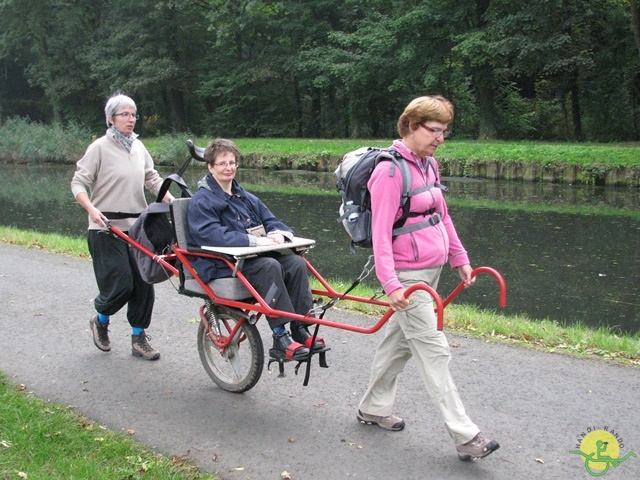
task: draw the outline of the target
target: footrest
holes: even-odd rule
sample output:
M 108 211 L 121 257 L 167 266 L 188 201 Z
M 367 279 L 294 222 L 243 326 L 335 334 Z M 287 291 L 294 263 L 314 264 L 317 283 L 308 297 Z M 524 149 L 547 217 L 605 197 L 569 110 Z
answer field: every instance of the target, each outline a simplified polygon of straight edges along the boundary
M 303 363 L 307 363 L 309 360 L 309 355 L 302 359 L 294 359 L 288 358 L 281 351 L 274 349 L 269 349 L 269 356 L 270 358 L 268 362 L 267 369 L 270 370 L 271 364 L 277 361 L 279 368 L 279 378 L 286 376 L 284 369 L 284 364 L 295 360 L 297 363 L 294 370 L 296 376 L 300 367 Z M 318 353 L 319 365 L 322 368 L 329 368 L 329 367 L 326 361 L 326 351 L 330 350 L 330 347 L 326 347 L 322 350 L 312 352 L 312 356 Z
M 277 362 L 279 369 L 279 377 L 285 377 L 284 364 L 295 360 L 292 358 L 287 358 L 286 353 L 276 349 L 271 348 L 269 351 L 269 359 L 267 367 L 270 370 L 271 363 Z M 299 365 L 302 361 L 307 361 L 305 360 L 297 360 Z

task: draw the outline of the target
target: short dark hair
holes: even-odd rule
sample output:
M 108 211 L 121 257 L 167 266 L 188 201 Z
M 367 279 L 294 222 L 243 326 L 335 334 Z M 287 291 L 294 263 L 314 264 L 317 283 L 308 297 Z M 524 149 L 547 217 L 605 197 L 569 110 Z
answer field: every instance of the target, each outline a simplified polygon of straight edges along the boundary
M 222 138 L 217 138 L 209 143 L 205 150 L 203 158 L 208 164 L 212 164 L 216 161 L 217 156 L 224 152 L 229 152 L 233 153 L 235 158 L 236 162 L 239 162 L 241 154 L 240 150 L 238 148 L 234 142 L 230 140 Z

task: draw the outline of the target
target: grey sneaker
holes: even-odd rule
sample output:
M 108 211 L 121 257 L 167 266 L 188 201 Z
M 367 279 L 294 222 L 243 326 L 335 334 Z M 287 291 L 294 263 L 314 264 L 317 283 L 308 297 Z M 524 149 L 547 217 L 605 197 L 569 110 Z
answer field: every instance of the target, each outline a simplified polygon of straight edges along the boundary
M 90 326 L 93 336 L 93 341 L 97 348 L 103 351 L 107 352 L 111 350 L 110 341 L 108 331 L 108 324 L 102 324 L 98 319 L 97 315 L 94 315 L 90 321 Z
M 393 431 L 400 431 L 405 427 L 405 423 L 403 419 L 399 417 L 393 415 L 385 416 L 379 416 L 367 414 L 362 412 L 358 409 L 357 416 L 357 420 L 361 423 L 369 425 L 376 425 L 383 429 Z
M 160 358 L 160 352 L 154 349 L 147 341 L 151 338 L 144 332 L 140 335 L 131 335 L 132 343 L 132 355 L 136 356 L 141 357 L 148 360 L 156 360 Z
M 463 461 L 474 459 L 484 458 L 500 447 L 500 446 L 496 441 L 485 438 L 480 431 L 472 440 L 462 445 L 456 447 L 459 459 Z

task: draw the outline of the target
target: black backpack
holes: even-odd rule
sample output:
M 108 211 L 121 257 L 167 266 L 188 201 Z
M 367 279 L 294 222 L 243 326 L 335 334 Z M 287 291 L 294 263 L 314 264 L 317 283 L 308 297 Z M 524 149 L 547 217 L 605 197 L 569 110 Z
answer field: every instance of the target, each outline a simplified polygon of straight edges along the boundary
M 183 197 L 191 197 L 191 193 L 182 177 L 183 170 L 177 173 L 167 176 L 164 180 L 155 202 L 149 204 L 140 214 L 136 221 L 130 228 L 128 234 L 131 238 L 149 250 L 159 255 L 167 254 L 171 252 L 175 243 L 174 231 L 170 221 L 170 204 L 161 202 L 173 181 L 180 187 Z M 172 273 L 164 268 L 161 264 L 137 248 L 130 246 L 130 248 L 142 279 L 147 283 L 151 284 L 160 283 L 172 277 Z M 175 265 L 176 261 L 172 259 L 169 263 Z
M 433 187 L 437 187 L 446 191 L 446 187 L 437 182 L 411 190 L 412 178 L 410 167 L 400 153 L 393 148 L 381 149 L 373 147 L 363 147 L 346 154 L 335 172 L 337 179 L 336 187 L 343 199 L 339 210 L 340 216 L 337 221 L 342 223 L 351 240 L 351 250 L 355 251 L 354 246 L 365 248 L 372 248 L 371 211 L 371 200 L 367 185 L 372 172 L 380 161 L 391 161 L 390 176 L 395 175 L 395 170 L 399 169 L 403 179 L 403 187 L 401 196 L 399 200 L 399 208 L 402 208 L 402 216 L 393 224 L 393 239 L 402 234 L 412 232 L 438 223 L 440 219 L 439 213 L 423 221 L 404 228 L 404 224 L 409 217 L 435 214 L 435 208 L 424 212 L 410 212 L 410 198 Z M 429 160 L 429 166 L 435 171 L 433 164 Z

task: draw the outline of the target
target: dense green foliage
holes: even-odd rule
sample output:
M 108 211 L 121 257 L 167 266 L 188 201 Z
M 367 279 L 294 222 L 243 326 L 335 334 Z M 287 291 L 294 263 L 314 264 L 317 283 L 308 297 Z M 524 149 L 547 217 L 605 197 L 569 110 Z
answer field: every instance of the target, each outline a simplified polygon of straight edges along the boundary
M 82 0 L 71 3 L 54 0 L 5 0 L 0 3 L 0 123 L 13 116 L 27 116 L 38 121 L 87 125 L 97 135 L 105 127 L 100 107 L 111 93 L 122 91 L 136 99 L 143 118 L 137 130 L 148 136 L 170 131 L 235 137 L 388 138 L 395 135 L 395 121 L 406 103 L 417 95 L 439 93 L 451 99 L 458 109 L 453 131 L 458 138 L 614 141 L 640 140 L 640 17 L 637 0 L 475 0 L 467 3 L 450 0 L 278 0 L 150 0 L 126 1 Z

